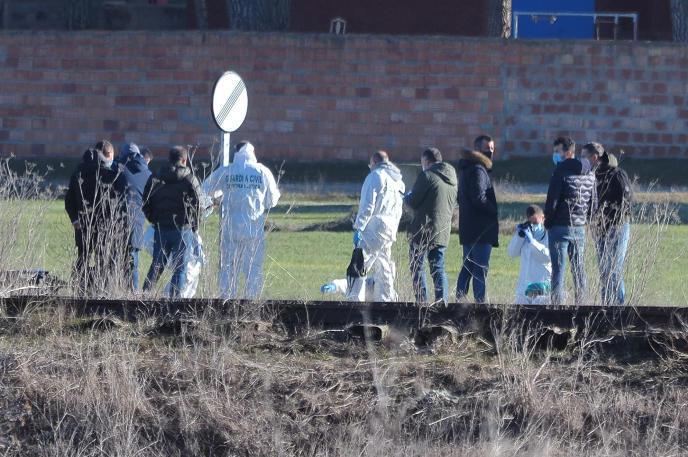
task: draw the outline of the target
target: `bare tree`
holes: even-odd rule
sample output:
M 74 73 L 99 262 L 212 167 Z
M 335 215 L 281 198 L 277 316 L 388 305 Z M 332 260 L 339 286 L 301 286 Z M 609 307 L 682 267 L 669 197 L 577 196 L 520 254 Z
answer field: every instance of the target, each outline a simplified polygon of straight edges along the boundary
M 509 38 L 511 34 L 511 22 L 512 0 L 489 0 L 488 5 L 488 15 L 487 32 L 488 36 L 495 37 Z
M 65 19 L 65 25 L 70 30 L 80 30 L 98 27 L 98 18 L 103 6 L 101 0 L 64 0 L 64 8 L 63 12 Z
M 673 40 L 676 42 L 688 42 L 688 0 L 671 0 L 670 3 L 672 24 L 673 28 Z
M 289 26 L 290 20 L 291 0 L 227 0 L 227 9 L 229 13 L 229 23 L 231 29 L 241 30 L 272 31 L 287 30 Z
M 1 17 L 0 24 L 2 24 L 3 29 L 5 29 L 9 28 L 9 14 L 10 0 L 5 0 L 1 2 L 0 3 L 0 15 Z

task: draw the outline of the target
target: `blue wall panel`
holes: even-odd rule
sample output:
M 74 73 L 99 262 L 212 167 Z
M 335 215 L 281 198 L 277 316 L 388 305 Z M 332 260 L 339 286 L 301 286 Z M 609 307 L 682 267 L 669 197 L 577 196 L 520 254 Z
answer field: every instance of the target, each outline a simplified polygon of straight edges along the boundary
M 530 16 L 520 16 L 518 28 L 518 38 L 560 38 L 565 39 L 572 38 L 579 39 L 594 38 L 594 23 L 592 17 L 566 17 L 558 16 L 553 25 L 547 18 L 540 16 L 537 22 L 533 21 Z M 595 0 L 512 0 L 512 11 L 570 12 L 595 12 Z

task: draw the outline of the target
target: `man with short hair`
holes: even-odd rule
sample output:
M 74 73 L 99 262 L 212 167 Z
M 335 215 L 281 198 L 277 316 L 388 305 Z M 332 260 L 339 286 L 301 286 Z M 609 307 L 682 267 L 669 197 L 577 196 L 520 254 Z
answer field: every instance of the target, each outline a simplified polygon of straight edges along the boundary
M 75 232 L 75 240 L 78 253 L 74 271 L 80 293 L 91 291 L 97 283 L 105 287 L 105 280 L 111 278 L 113 261 L 117 256 L 117 243 L 110 235 L 121 229 L 121 195 L 115 187 L 117 172 L 111 168 L 115 150 L 109 141 L 103 140 L 84 152 L 82 162 L 71 177 L 65 199 L 65 207 Z M 89 263 L 92 256 L 95 266 L 89 269 Z
M 551 287 L 551 262 L 548 244 L 548 234 L 544 227 L 545 216 L 542 208 L 537 205 L 530 205 L 526 210 L 527 221 L 518 225 L 515 233 L 508 247 L 508 255 L 512 258 L 521 257 L 520 270 L 514 304 L 543 304 L 549 302 L 548 298 L 543 295 L 539 297 L 529 297 L 528 288 L 540 283 L 547 288 Z
M 119 173 L 115 184 L 124 196 L 125 213 L 127 217 L 126 231 L 124 240 L 126 244 L 128 257 L 125 266 L 125 278 L 128 282 L 132 291 L 137 292 L 139 285 L 139 275 L 138 268 L 139 252 L 143 244 L 143 230 L 145 223 L 145 216 L 142 210 L 144 189 L 151 174 L 144 156 L 140 152 L 138 146 L 132 142 L 124 146 L 114 164 L 114 169 Z
M 174 146 L 169 153 L 169 162 L 159 173 L 150 177 L 144 191 L 143 211 L 150 223 L 155 226 L 154 252 L 151 265 L 144 283 L 143 291 L 148 291 L 155 286 L 168 260 L 172 259 L 174 270 L 171 283 L 171 297 L 179 297 L 186 280 L 185 268 L 191 254 L 187 247 L 193 244 L 194 232 L 198 231 L 200 215 L 202 210 L 200 184 L 188 165 L 188 151 L 183 146 Z
M 576 305 L 584 304 L 587 286 L 583 262 L 585 239 L 585 228 L 590 217 L 597 207 L 597 197 L 595 176 L 587 159 L 583 158 L 579 160 L 575 158 L 575 143 L 570 137 L 558 137 L 553 144 L 553 161 L 556 166 L 550 180 L 545 208 L 545 227 L 548 231 L 550 256 L 552 261 L 552 304 L 561 304 L 563 300 L 566 257 L 570 260 L 573 275 Z
M 142 147 L 140 151 L 142 156 L 143 156 L 147 165 L 149 165 L 153 158 L 153 155 L 151 151 L 148 147 Z
M 458 183 L 454 167 L 442 160 L 441 152 L 436 148 L 427 148 L 421 155 L 422 172 L 417 178 L 412 189 L 404 200 L 414 211 L 414 216 L 408 230 L 410 265 L 416 302 L 427 302 L 428 298 L 426 273 L 424 264 L 427 256 L 434 287 L 434 299 L 448 302 L 449 290 L 444 264 L 444 251 L 449 242 L 451 227 L 451 220 L 456 206 Z
M 593 222 L 591 226 L 596 243 L 600 276 L 602 282 L 601 295 L 603 305 L 624 305 L 625 299 L 625 286 L 622 274 L 622 270 L 630 235 L 630 219 L 634 198 L 632 184 L 626 172 L 618 166 L 618 161 L 614 155 L 605 151 L 600 143 L 592 142 L 583 146 L 581 155 L 590 162 L 595 172 L 598 201 L 598 207 L 593 217 Z
M 484 302 L 486 298 L 486 283 L 489 267 L 489 263 L 492 247 L 499 247 L 498 238 L 499 230 L 497 201 L 489 175 L 493 165 L 492 159 L 495 147 L 492 138 L 486 135 L 476 137 L 473 150 L 464 149 L 461 153 L 461 158 L 458 165 L 460 175 L 458 192 L 459 212 L 459 234 L 460 242 L 463 247 L 463 262 L 457 283 L 456 297 L 459 301 L 467 296 L 471 280 L 473 284 L 473 295 L 476 302 Z
M 236 298 L 238 281 L 242 271 L 245 281 L 243 297 L 254 300 L 260 298 L 263 285 L 263 276 L 262 269 L 265 247 L 265 239 L 264 228 L 266 211 L 276 206 L 281 195 L 273 175 L 269 168 L 257 161 L 254 145 L 247 141 L 241 141 L 235 147 L 234 161 L 229 165 L 218 168 L 203 182 L 203 190 L 206 195 L 213 195 L 217 189 L 223 191 L 220 219 L 220 235 L 221 239 L 219 281 L 219 296 L 223 298 Z
M 384 151 L 378 151 L 372 154 L 369 164 L 370 171 L 362 186 L 359 208 L 353 227 L 354 231 L 354 256 L 347 272 L 348 287 L 347 292 L 347 299 L 351 301 L 366 301 L 366 275 L 373 269 L 373 297 L 375 301 L 397 301 L 397 294 L 394 288 L 395 265 L 390 251 L 395 240 L 403 208 L 402 200 L 405 188 L 400 170 L 389 159 L 388 154 Z M 357 251 L 362 255 L 356 256 Z

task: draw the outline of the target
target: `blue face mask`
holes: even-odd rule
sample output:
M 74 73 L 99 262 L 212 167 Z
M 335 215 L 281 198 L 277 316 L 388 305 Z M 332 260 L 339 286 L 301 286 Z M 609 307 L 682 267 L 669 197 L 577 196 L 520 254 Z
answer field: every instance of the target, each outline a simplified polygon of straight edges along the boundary
M 542 224 L 532 224 L 531 226 L 531 230 L 535 238 L 541 239 L 544 234 L 545 230 L 544 225 Z
M 552 159 L 555 166 L 556 165 L 564 160 L 561 155 L 562 154 L 557 153 L 553 153 L 552 155 Z

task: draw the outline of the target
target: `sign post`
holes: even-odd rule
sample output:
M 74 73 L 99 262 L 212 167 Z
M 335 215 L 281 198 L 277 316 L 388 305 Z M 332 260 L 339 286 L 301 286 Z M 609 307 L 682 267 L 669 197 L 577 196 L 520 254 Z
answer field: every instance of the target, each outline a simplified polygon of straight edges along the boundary
M 238 129 L 243 122 L 246 116 L 248 104 L 248 99 L 246 87 L 240 76 L 236 73 L 231 71 L 227 71 L 218 78 L 213 89 L 211 109 L 215 123 L 221 131 L 221 147 L 222 161 L 221 166 L 225 167 L 229 166 L 230 160 L 230 134 Z M 220 268 L 222 264 L 223 231 L 221 226 L 224 219 L 224 203 L 220 207 L 220 232 L 219 234 L 220 246 L 219 252 Z
M 211 108 L 214 120 L 218 127 L 222 132 L 222 166 L 229 166 L 229 158 L 230 133 L 235 131 L 240 127 L 244 120 L 247 112 L 248 103 L 248 99 L 246 87 L 243 81 L 239 75 L 231 71 L 227 71 L 220 76 L 216 82 L 213 91 Z

